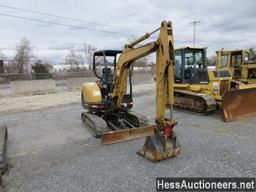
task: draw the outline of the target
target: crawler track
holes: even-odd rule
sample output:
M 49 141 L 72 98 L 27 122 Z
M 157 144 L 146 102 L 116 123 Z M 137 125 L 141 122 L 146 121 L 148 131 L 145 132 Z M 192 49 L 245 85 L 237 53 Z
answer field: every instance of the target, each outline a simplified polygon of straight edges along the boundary
M 94 137 L 98 138 L 102 136 L 102 134 L 103 134 L 109 131 L 116 131 L 129 128 L 130 129 L 137 127 L 145 126 L 148 125 L 148 121 L 146 117 L 140 114 L 138 114 L 134 112 L 123 112 L 119 114 L 112 113 L 99 115 L 91 112 L 82 112 L 81 117 L 83 124 L 91 133 Z
M 97 138 L 101 137 L 102 133 L 109 131 L 110 131 L 108 127 L 107 126 L 106 122 L 101 118 L 95 114 L 88 112 L 84 112 L 81 114 L 81 118 L 84 126 L 90 131 L 93 136 Z
M 174 106 L 176 109 L 188 111 L 195 113 L 204 114 L 208 114 L 212 112 L 217 110 L 217 104 L 215 100 L 210 96 L 206 94 L 194 93 L 194 92 L 178 90 L 179 91 L 176 90 L 174 94 Z

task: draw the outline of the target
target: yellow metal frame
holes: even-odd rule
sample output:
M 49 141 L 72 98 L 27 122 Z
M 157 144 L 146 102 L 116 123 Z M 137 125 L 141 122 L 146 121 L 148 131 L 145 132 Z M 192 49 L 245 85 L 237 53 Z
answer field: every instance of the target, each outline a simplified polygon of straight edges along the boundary
M 168 98 L 168 102 L 171 106 L 174 102 L 173 93 L 173 88 L 174 76 L 173 72 L 174 58 L 174 46 L 172 24 L 170 21 L 163 21 L 160 28 L 155 30 L 151 33 L 147 33 L 141 37 L 126 45 L 125 46 L 122 53 L 119 58 L 117 65 L 117 68 L 114 79 L 115 83 L 115 87 L 113 93 L 113 97 L 117 107 L 120 108 L 123 96 L 127 87 L 127 83 L 128 73 L 133 61 L 137 60 L 151 53 L 156 52 L 156 120 L 161 124 L 165 125 L 166 98 Z M 142 46 L 138 46 L 139 43 L 150 37 L 154 33 L 160 29 L 158 39 Z
M 222 50 L 216 51 L 216 66 L 218 69 L 222 69 L 229 70 L 231 73 L 233 78 L 244 82 L 252 83 L 256 83 L 256 79 L 249 79 L 248 76 L 248 70 L 251 69 L 256 69 L 256 63 L 254 62 L 249 61 L 245 61 L 245 55 L 249 52 L 245 49 L 229 50 L 220 49 Z M 239 77 L 234 77 L 233 72 L 233 68 L 231 65 L 231 54 L 237 52 L 241 52 L 242 58 L 240 67 L 241 69 L 241 76 Z M 228 58 L 227 62 L 227 66 L 222 66 L 221 63 L 221 57 L 224 56 L 225 54 Z

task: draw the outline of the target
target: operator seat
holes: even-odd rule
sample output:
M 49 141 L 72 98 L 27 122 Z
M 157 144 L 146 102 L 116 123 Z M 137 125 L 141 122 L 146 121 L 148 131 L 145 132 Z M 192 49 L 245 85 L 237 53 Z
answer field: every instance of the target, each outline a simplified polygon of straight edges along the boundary
M 102 84 L 112 84 L 113 79 L 113 75 L 111 69 L 112 68 L 103 68 L 102 71 L 102 79 L 101 77 Z
M 111 68 L 108 68 L 106 67 L 102 69 L 102 76 L 100 80 L 100 85 L 103 96 L 103 97 L 107 96 L 110 92 L 113 86 L 113 76 Z

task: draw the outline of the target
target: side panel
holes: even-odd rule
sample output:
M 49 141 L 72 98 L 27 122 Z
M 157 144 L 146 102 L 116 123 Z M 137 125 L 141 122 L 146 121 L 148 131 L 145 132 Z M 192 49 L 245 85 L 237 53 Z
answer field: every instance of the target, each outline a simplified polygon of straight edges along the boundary
M 213 70 L 208 69 L 208 73 L 210 81 L 209 86 L 210 92 L 209 94 L 217 100 L 220 101 L 222 100 L 222 97 L 225 92 L 230 90 L 231 82 L 232 77 L 227 76 L 227 75 L 228 74 L 224 75 L 226 77 L 223 77 L 223 74 L 220 78 L 220 73 L 221 73 L 225 71 L 227 72 L 227 70 Z
M 93 82 L 89 83 L 84 83 L 82 88 L 84 100 L 87 103 L 97 103 L 102 101 L 102 96 L 100 88 L 97 83 Z

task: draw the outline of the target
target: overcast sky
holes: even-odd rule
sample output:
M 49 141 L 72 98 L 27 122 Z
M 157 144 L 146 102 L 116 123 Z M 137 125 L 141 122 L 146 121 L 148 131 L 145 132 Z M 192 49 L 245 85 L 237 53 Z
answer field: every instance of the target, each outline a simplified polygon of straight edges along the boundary
M 189 22 L 196 20 L 201 20 L 197 27 L 197 45 L 208 46 L 208 54 L 212 55 L 217 49 L 224 48 L 228 49 L 245 48 L 256 45 L 256 0 L 198 0 L 194 1 L 182 0 L 74 0 L 6 0 L 0 1 L 0 21 L 1 25 L 0 36 L 0 47 L 2 52 L 8 57 L 12 57 L 17 43 L 20 39 L 24 37 L 30 40 L 35 55 L 39 58 L 60 62 L 71 48 L 79 49 L 83 43 L 91 44 L 99 49 L 121 49 L 123 45 L 134 37 L 140 36 L 145 32 L 149 32 L 160 26 L 161 20 L 170 20 L 173 22 L 175 47 L 192 44 L 193 40 L 193 27 Z M 69 26 L 61 26 L 48 23 L 43 23 L 4 16 L 2 14 L 6 14 L 42 20 L 58 23 L 76 26 L 81 26 L 101 30 L 120 33 L 122 34 L 109 33 L 83 29 Z M 58 18 L 1 7 L 4 5 L 47 13 L 92 22 L 88 23 Z

